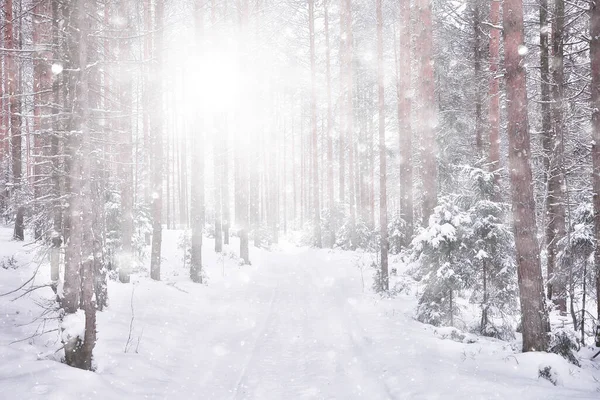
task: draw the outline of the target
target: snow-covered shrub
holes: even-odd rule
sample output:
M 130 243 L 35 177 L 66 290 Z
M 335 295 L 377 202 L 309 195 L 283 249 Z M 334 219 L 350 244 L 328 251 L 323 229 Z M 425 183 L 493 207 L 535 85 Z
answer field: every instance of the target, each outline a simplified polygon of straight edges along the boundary
M 453 296 L 469 283 L 472 272 L 471 260 L 465 254 L 466 247 L 464 242 L 470 237 L 470 218 L 457 204 L 457 196 L 447 196 L 441 198 L 429 220 L 428 226 L 422 229 L 412 242 L 408 257 L 417 263 L 418 268 L 413 271 L 416 279 L 424 282 L 425 288 L 419 300 L 419 306 L 417 312 L 417 320 L 437 326 L 444 325 L 452 325 L 454 317 L 458 312 Z
M 560 329 L 560 330 L 552 332 L 550 341 L 549 352 L 557 354 L 561 356 L 571 363 L 577 366 L 581 366 L 580 362 L 576 354 L 580 350 L 580 345 L 575 332 L 569 329 Z
M 389 238 L 389 250 L 390 254 L 399 254 L 410 238 L 407 238 L 406 231 L 406 222 L 400 215 L 396 213 L 392 217 L 389 222 L 388 226 Z
M 348 218 L 339 230 L 335 245 L 345 250 L 352 250 L 361 249 L 370 252 L 375 252 L 379 251 L 380 241 L 380 234 L 378 229 L 374 229 L 368 226 L 368 224 L 358 218 L 353 225 L 349 218 Z
M 559 381 L 559 377 L 557 372 L 550 366 L 541 366 L 538 371 L 538 377 L 547 380 L 553 384 L 555 386 L 557 386 Z
M 416 316 L 419 320 L 436 325 L 452 324 L 453 318 L 459 311 L 456 301 L 459 296 L 465 296 L 471 304 L 478 305 L 481 311 L 480 323 L 471 326 L 471 330 L 479 334 L 504 339 L 514 338 L 512 317 L 517 311 L 517 293 L 515 253 L 512 229 L 506 222 L 507 205 L 496 200 L 498 190 L 494 174 L 477 167 L 460 167 L 462 187 L 457 187 L 458 193 L 462 190 L 465 194 L 455 194 L 441 197 L 427 226 L 421 230 L 412 242 L 407 252 L 410 261 L 414 263 L 413 274 L 416 279 L 421 279 L 425 286 Z
M 593 254 L 595 250 L 596 243 L 594 231 L 594 216 L 593 205 L 589 202 L 584 202 L 574 209 L 571 216 L 571 225 L 569 230 L 569 234 L 565 236 L 557 243 L 560 250 L 557 256 L 557 266 L 554 274 L 553 281 L 561 281 L 563 285 L 555 285 L 558 287 L 562 286 L 567 289 L 564 293 L 556 293 L 555 298 L 571 298 L 572 302 L 571 305 L 577 304 L 581 298 L 581 292 L 575 292 L 574 287 L 582 287 L 584 278 L 589 282 L 593 281 Z M 581 321 L 578 321 L 580 315 L 572 311 L 573 326 L 581 326 Z
M 6 256 L 0 259 L 0 268 L 7 269 L 16 269 L 19 267 L 19 263 L 16 258 L 12 255 L 10 256 Z
M 338 228 L 342 225 L 344 218 L 343 208 L 336 204 L 333 208 L 326 208 L 322 210 L 321 215 L 321 221 L 323 244 L 324 247 L 333 247 L 335 244 L 336 235 Z M 333 244 L 331 242 L 333 237 Z

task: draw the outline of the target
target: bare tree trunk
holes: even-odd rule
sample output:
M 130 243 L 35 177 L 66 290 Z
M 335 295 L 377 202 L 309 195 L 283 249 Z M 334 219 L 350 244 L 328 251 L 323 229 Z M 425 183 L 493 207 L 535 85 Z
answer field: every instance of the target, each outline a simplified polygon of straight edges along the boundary
M 592 0 L 590 4 L 590 52 L 591 84 L 592 131 L 592 151 L 593 173 L 592 185 L 593 189 L 594 227 L 596 242 L 600 244 L 600 0 Z M 597 314 L 598 319 L 600 319 L 600 246 L 596 245 L 594 254 L 596 294 Z
M 510 177 L 512 192 L 513 219 L 516 247 L 522 321 L 523 343 L 523 351 L 545 351 L 548 343 L 546 334 L 547 314 L 544 304 L 544 298 L 535 215 L 535 207 L 530 156 L 530 142 L 528 126 L 526 76 L 522 60 L 524 42 L 523 9 L 522 0 L 504 0 L 504 9 L 503 22 L 505 42 L 505 57 L 507 88 Z
M 422 162 L 423 199 L 422 201 L 423 223 L 427 224 L 430 216 L 437 202 L 437 173 L 436 156 L 437 150 L 436 139 L 437 117 L 435 99 L 435 83 L 433 63 L 433 33 L 431 5 L 431 0 L 418 0 L 417 6 L 419 15 L 420 29 L 417 40 L 417 48 L 420 55 L 419 63 L 420 95 L 421 106 L 420 119 L 420 128 L 422 148 L 421 156 Z
M 388 235 L 387 196 L 387 171 L 386 154 L 385 131 L 385 109 L 383 55 L 383 27 L 382 0 L 377 0 L 376 6 L 377 22 L 377 39 L 378 67 L 377 67 L 379 127 L 380 184 L 380 215 L 381 249 L 381 278 L 382 289 L 386 291 L 389 290 L 388 257 L 389 246 Z
M 221 136 L 225 134 L 224 124 L 225 116 L 218 116 L 216 124 L 217 136 L 213 138 L 213 149 L 214 153 L 213 157 L 214 163 L 214 186 L 215 208 L 215 252 L 219 253 L 222 252 L 223 239 L 222 224 L 222 204 L 221 182 L 224 178 L 222 174 L 222 142 Z
M 222 164 L 222 170 L 223 174 L 221 184 L 221 190 L 223 201 L 223 242 L 225 245 L 229 245 L 230 235 L 229 231 L 230 229 L 230 223 L 231 215 L 230 217 L 229 174 L 229 152 L 228 129 L 226 129 L 222 136 L 222 152 L 221 156 Z
M 339 62 L 340 68 L 340 95 L 338 111 L 340 116 L 339 129 L 339 146 L 338 150 L 339 160 L 339 203 L 344 206 L 346 202 L 345 183 L 345 138 L 344 138 L 347 127 L 347 122 L 345 117 L 346 113 L 345 91 L 346 91 L 344 78 L 348 67 L 346 56 L 347 50 L 348 32 L 347 19 L 346 15 L 349 11 L 346 4 L 347 0 L 340 0 L 340 39 L 339 54 L 340 58 Z
M 238 219 L 240 227 L 239 233 L 240 243 L 240 257 L 245 264 L 250 264 L 249 253 L 249 201 L 248 197 L 249 189 L 249 181 L 247 168 L 249 167 L 248 158 L 248 148 L 242 148 L 242 144 L 239 139 L 235 144 L 235 150 L 236 154 L 235 159 L 237 172 L 235 189 L 236 203 L 236 219 Z M 240 17 L 241 31 L 246 33 L 247 29 L 249 13 L 248 4 L 248 0 L 242 0 L 240 11 Z M 249 141 L 244 140 L 244 144 L 249 144 Z
M 474 40 L 474 56 L 475 94 L 475 129 L 477 156 L 479 157 L 483 156 L 483 131 L 484 127 L 483 122 L 483 115 L 482 111 L 483 107 L 482 90 L 481 86 L 482 82 L 482 63 L 483 59 L 482 36 L 483 33 L 481 24 L 482 20 L 482 15 L 479 0 L 474 0 L 473 18 Z
M 21 96 L 16 92 L 20 85 L 20 72 L 15 59 L 15 52 L 9 51 L 6 60 L 6 68 L 8 72 L 8 84 L 10 131 L 10 144 L 12 159 L 12 172 L 13 198 L 16 208 L 16 213 L 13 238 L 17 240 L 24 240 L 24 209 L 21 191 L 22 179 L 22 141 Z M 5 46 L 9 49 L 18 49 L 18 38 L 15 39 L 14 17 L 13 0 L 7 0 L 5 9 L 6 13 L 5 36 Z
M 318 149 L 317 121 L 316 76 L 315 36 L 314 17 L 314 0 L 309 0 L 309 24 L 310 46 L 311 82 L 311 120 L 312 142 L 312 160 L 313 200 L 314 214 L 313 218 L 315 242 L 314 243 L 317 248 L 322 248 L 321 223 L 320 209 L 319 188 L 319 172 Z
M 564 87 L 564 56 L 563 43 L 565 12 L 564 0 L 555 0 L 555 13 L 552 41 L 553 52 L 552 61 L 552 84 L 551 88 L 552 106 L 552 130 L 548 132 L 551 136 L 550 141 L 550 152 L 546 155 L 549 159 L 546 207 L 547 227 L 546 231 L 548 283 L 548 297 L 554 301 L 561 313 L 566 313 L 567 309 L 566 300 L 566 283 L 567 279 L 565 271 L 561 271 L 556 262 L 557 256 L 559 252 L 558 241 L 566 236 L 564 194 L 562 169 L 563 165 L 563 139 L 564 134 L 563 109 Z
M 409 242 L 413 235 L 414 229 L 413 184 L 412 135 L 411 112 L 412 99 L 411 96 L 411 59 L 412 55 L 411 36 L 411 22 L 410 1 L 401 1 L 400 6 L 399 35 L 399 53 L 398 90 L 398 114 L 400 153 L 400 159 L 399 163 L 400 171 L 400 210 L 402 217 L 406 222 L 406 236 Z
M 72 143 L 71 152 L 72 163 L 71 176 L 73 194 L 70 201 L 71 205 L 72 223 L 69 241 L 67 247 L 64 291 L 61 305 L 65 313 L 63 319 L 76 318 L 74 315 L 81 306 L 85 314 L 85 336 L 73 335 L 68 332 L 63 334 L 66 362 L 71 366 L 88 370 L 92 370 L 92 355 L 96 339 L 96 307 L 94 303 L 94 288 L 92 206 L 93 200 L 91 186 L 91 167 L 92 143 L 89 122 L 90 111 L 89 104 L 89 73 L 85 67 L 88 63 L 88 43 L 89 39 L 88 26 L 89 22 L 88 17 L 87 0 L 79 0 L 65 6 L 68 35 L 67 48 L 70 54 L 68 67 L 69 95 L 67 99 L 73 108 L 69 123 L 69 131 L 74 133 L 75 137 Z
M 490 22 L 493 27 L 490 30 L 489 52 L 490 64 L 489 103 L 489 156 L 490 170 L 494 171 L 499 168 L 500 158 L 500 138 L 499 134 L 500 126 L 500 78 L 498 75 L 499 71 L 500 53 L 500 44 L 501 38 L 500 29 L 495 27 L 500 25 L 501 0 L 492 0 L 490 6 Z
M 198 113 L 195 118 L 195 129 L 192 139 L 192 147 L 198 158 L 195 164 L 192 168 L 191 179 L 191 228 L 192 232 L 191 249 L 190 277 L 193 282 L 202 283 L 202 236 L 204 224 L 204 159 L 203 128 L 201 117 Z M 203 40 L 204 18 L 202 6 L 202 2 L 195 2 L 196 43 L 197 49 L 202 49 Z
M 337 227 L 332 217 L 334 211 L 335 204 L 334 193 L 334 177 L 333 154 L 333 120 L 332 99 L 331 76 L 331 53 L 329 29 L 329 19 L 328 4 L 329 0 L 325 0 L 324 7 L 324 24 L 325 36 L 326 58 L 326 70 L 327 104 L 327 182 L 328 206 L 330 215 L 329 240 L 331 249 L 335 244 L 335 234 Z
M 53 229 L 51 234 L 52 246 L 50 251 L 51 271 L 51 278 L 55 292 L 57 291 L 60 272 L 60 249 L 63 243 L 62 236 L 62 201 L 60 200 L 61 194 L 61 176 L 59 155 L 60 149 L 59 131 L 61 130 L 58 105 L 61 104 L 61 92 L 62 74 L 56 74 L 53 79 L 52 86 L 52 135 L 50 139 L 51 173 L 52 194 L 53 204 Z M 60 31 L 59 24 L 59 0 L 51 0 L 52 16 L 52 40 L 54 55 L 54 59 L 60 59 L 59 40 Z
M 347 34 L 345 59 L 346 65 L 345 77 L 346 83 L 346 139 L 348 150 L 348 164 L 349 168 L 348 185 L 348 199 L 350 211 L 350 247 L 353 251 L 357 247 L 356 226 L 356 192 L 354 152 L 354 123 L 353 125 L 354 114 L 353 99 L 354 101 L 353 88 L 353 57 L 353 39 L 352 16 L 352 0 L 345 0 L 346 4 L 345 13 L 346 21 L 346 36 Z
M 152 195 L 152 212 L 153 230 L 151 250 L 151 278 L 155 280 L 160 280 L 161 255 L 162 238 L 163 178 L 164 159 L 163 161 L 163 129 L 162 116 L 163 110 L 161 98 L 161 79 L 162 47 L 164 0 L 156 0 L 155 16 L 154 27 L 155 27 L 154 38 L 154 58 L 151 66 L 152 74 L 155 78 L 148 89 L 151 94 L 149 98 L 152 102 L 150 120 L 150 133 L 152 137 L 153 144 Z
M 122 257 L 119 267 L 119 278 L 121 282 L 128 284 L 134 260 L 133 253 L 133 232 L 134 226 L 133 207 L 134 199 L 133 192 L 132 149 L 132 128 L 131 124 L 132 98 L 132 83 L 127 79 L 120 79 L 118 88 L 121 115 L 120 132 L 121 140 L 120 153 L 121 205 L 121 231 L 122 235 L 121 244 Z M 119 38 L 119 74 L 123 77 L 130 76 L 131 72 L 128 67 L 128 63 L 131 51 L 131 45 L 129 40 L 125 38 Z M 127 21 L 127 32 L 131 32 L 128 12 L 127 1 L 121 0 L 118 9 L 119 16 L 123 21 Z

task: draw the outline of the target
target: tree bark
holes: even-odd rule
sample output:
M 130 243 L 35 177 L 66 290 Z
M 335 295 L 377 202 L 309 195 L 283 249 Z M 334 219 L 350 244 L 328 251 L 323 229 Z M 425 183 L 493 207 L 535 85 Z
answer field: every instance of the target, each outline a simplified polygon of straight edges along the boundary
M 127 79 L 119 79 L 119 105 L 121 113 L 120 120 L 120 132 L 121 138 L 120 153 L 121 205 L 121 255 L 119 269 L 119 278 L 121 282 L 126 283 L 130 282 L 130 276 L 134 260 L 133 249 L 134 212 L 133 207 L 134 200 L 133 191 L 134 184 L 132 166 L 133 162 L 132 155 L 132 128 L 131 124 L 132 98 L 132 82 Z M 131 45 L 129 39 L 119 38 L 119 74 L 123 77 L 131 75 L 128 65 Z M 128 12 L 127 1 L 121 0 L 118 9 L 119 18 L 127 21 L 125 32 L 131 32 Z M 130 36 L 126 34 L 122 36 Z
M 490 30 L 489 52 L 490 64 L 489 103 L 489 156 L 490 171 L 497 171 L 500 165 L 500 137 L 499 133 L 500 129 L 500 79 L 499 75 L 500 49 L 501 36 L 500 29 L 495 27 L 500 26 L 501 0 L 492 0 L 490 6 L 490 22 L 493 26 Z M 495 174 L 496 178 L 499 174 Z
M 565 10 L 564 0 L 555 0 L 554 24 L 552 32 L 552 46 L 553 50 L 551 71 L 552 75 L 551 97 L 552 129 L 547 133 L 552 136 L 548 141 L 550 145 L 549 152 L 546 156 L 549 160 L 549 168 L 547 174 L 546 218 L 548 218 L 546 232 L 548 284 L 548 298 L 554 301 L 560 312 L 566 313 L 567 309 L 566 300 L 566 284 L 567 278 L 556 262 L 559 251 L 558 241 L 566 235 L 563 178 L 563 144 L 564 134 L 563 109 L 564 87 L 564 52 L 563 45 Z
M 202 120 L 198 112 L 195 117 L 195 129 L 192 139 L 192 146 L 194 153 L 198 158 L 195 165 L 192 166 L 191 181 L 191 193 L 192 191 L 191 206 L 192 231 L 191 250 L 190 277 L 193 282 L 202 283 L 202 238 L 204 223 L 204 164 L 203 127 Z M 203 2 L 198 0 L 195 4 L 196 44 L 199 52 L 202 48 L 204 31 L 203 12 Z
M 69 120 L 69 131 L 75 136 L 71 150 L 72 165 L 71 174 L 72 190 L 71 205 L 72 223 L 69 241 L 67 245 L 64 291 L 61 305 L 67 318 L 81 307 L 85 314 L 85 327 L 84 336 L 75 335 L 64 339 L 65 358 L 68 365 L 87 370 L 92 370 L 92 355 L 96 339 L 96 307 L 94 301 L 94 276 L 93 261 L 94 257 L 92 204 L 99 199 L 93 199 L 91 187 L 92 174 L 91 170 L 92 142 L 90 125 L 89 82 L 89 73 L 87 69 L 89 52 L 88 13 L 87 0 L 78 0 L 68 5 L 64 5 L 67 15 L 68 32 L 67 47 L 69 54 L 68 76 L 69 94 L 67 99 L 73 110 Z
M 590 52 L 591 86 L 592 128 L 592 151 L 593 173 L 592 181 L 593 191 L 594 225 L 594 230 L 596 243 L 600 243 L 600 0 L 592 0 L 590 4 Z M 600 319 L 600 246 L 596 245 L 594 253 L 595 274 L 596 278 L 595 282 L 596 286 L 597 302 L 597 318 Z
M 319 172 L 318 149 L 317 117 L 316 78 L 315 34 L 314 19 L 314 0 L 309 0 L 309 24 L 310 46 L 311 83 L 311 121 L 312 143 L 312 170 L 313 202 L 314 212 L 313 216 L 314 232 L 314 245 L 318 248 L 322 248 L 321 224 L 319 190 Z
M 21 101 L 21 97 L 17 91 L 20 86 L 20 73 L 19 68 L 15 60 L 15 52 L 9 51 L 6 60 L 8 94 L 9 100 L 10 140 L 10 145 L 12 160 L 12 185 L 13 201 L 16 208 L 16 212 L 13 238 L 20 241 L 24 240 L 24 209 L 21 191 L 22 181 L 22 136 Z M 5 32 L 5 45 L 7 49 L 18 49 L 19 40 L 15 38 L 14 17 L 13 0 L 7 0 L 5 8 L 6 15 Z
M 522 0 L 504 0 L 503 17 L 507 96 L 508 108 L 507 112 L 508 126 L 510 173 L 512 196 L 513 219 L 517 260 L 522 322 L 523 342 L 523 351 L 546 351 L 548 340 L 546 335 L 547 313 L 544 304 L 544 298 L 535 214 L 535 208 L 531 167 L 529 158 L 531 153 L 527 109 L 526 76 L 522 56 L 524 47 L 523 7 Z
M 388 235 L 387 196 L 387 170 L 386 155 L 385 130 L 385 110 L 383 48 L 383 27 L 382 0 L 377 0 L 376 4 L 377 24 L 377 57 L 378 61 L 377 66 L 377 76 L 378 94 L 379 138 L 380 174 L 380 229 L 381 241 L 380 245 L 381 257 L 381 282 L 383 290 L 389 291 L 388 257 L 389 246 Z
M 162 61 L 162 47 L 164 0 L 156 0 L 153 41 L 154 47 L 154 57 L 151 67 L 153 79 L 148 89 L 151 94 L 149 98 L 152 102 L 150 119 L 149 124 L 153 143 L 152 194 L 152 225 L 153 229 L 151 251 L 151 279 L 160 281 L 161 271 L 162 222 L 163 194 L 163 170 L 164 166 L 163 153 L 163 131 L 162 114 L 163 110 L 162 103 L 161 77 L 162 69 L 161 65 Z
M 334 177 L 333 154 L 333 120 L 332 99 L 331 76 L 331 53 L 329 29 L 329 19 L 328 0 L 325 0 L 324 7 L 324 24 L 325 36 L 326 58 L 326 79 L 327 101 L 327 183 L 328 205 L 330 216 L 330 222 L 329 237 L 330 247 L 333 248 L 335 244 L 335 234 L 337 227 L 332 217 L 335 205 L 334 190 Z
M 413 185 L 412 135 L 411 110 L 412 106 L 411 85 L 411 60 L 412 56 L 411 35 L 411 20 L 410 1 L 401 1 L 400 6 L 399 35 L 399 60 L 398 83 L 398 114 L 400 153 L 399 169 L 400 183 L 400 210 L 402 217 L 406 223 L 407 245 L 413 236 L 414 228 Z
M 422 148 L 421 156 L 422 162 L 421 176 L 423 183 L 423 192 L 422 203 L 423 223 L 426 225 L 437 202 L 437 173 L 436 156 L 437 150 L 436 139 L 437 117 L 435 99 L 435 82 L 433 62 L 433 33 L 431 5 L 431 0 L 418 0 L 417 4 L 419 16 L 419 30 L 417 40 L 417 48 L 420 55 L 419 62 L 419 77 L 420 83 L 419 88 L 421 107 L 420 114 L 420 129 Z

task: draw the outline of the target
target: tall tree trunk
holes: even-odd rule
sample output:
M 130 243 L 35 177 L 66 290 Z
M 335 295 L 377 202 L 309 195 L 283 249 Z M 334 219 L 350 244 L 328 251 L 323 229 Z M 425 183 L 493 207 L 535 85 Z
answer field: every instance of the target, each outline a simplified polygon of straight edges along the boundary
M 160 280 L 161 264 L 162 229 L 163 187 L 163 170 L 164 166 L 163 153 L 163 129 L 162 116 L 163 110 L 161 98 L 162 98 L 161 81 L 163 42 L 162 40 L 163 28 L 164 0 L 156 0 L 155 9 L 154 34 L 153 32 L 154 55 L 151 67 L 153 78 L 149 88 L 149 101 L 152 101 L 149 125 L 153 143 L 152 194 L 152 225 L 153 229 L 151 251 L 151 278 L 155 280 Z
M 121 282 L 126 283 L 130 282 L 130 275 L 134 261 L 133 248 L 134 213 L 133 206 L 134 201 L 133 188 L 134 187 L 132 166 L 133 162 L 132 155 L 132 128 L 131 124 L 132 98 L 132 82 L 128 79 L 119 79 L 119 107 L 121 112 L 120 121 L 120 155 L 121 213 L 121 247 L 122 255 L 119 267 L 119 278 Z M 119 75 L 123 77 L 132 76 L 128 63 L 131 51 L 130 41 L 127 37 L 131 31 L 128 11 L 127 0 L 121 0 L 119 4 L 118 18 L 126 22 L 126 29 L 119 40 Z
M 61 177 L 60 162 L 59 158 L 60 146 L 59 133 L 61 129 L 59 114 L 59 104 L 61 104 L 61 92 L 62 74 L 54 74 L 52 85 L 52 134 L 50 140 L 51 172 L 51 184 L 53 220 L 53 227 L 51 235 L 52 247 L 50 251 L 51 273 L 51 278 L 55 292 L 57 291 L 60 271 L 60 249 L 63 243 L 62 226 Z M 52 24 L 53 59 L 61 59 L 60 54 L 60 46 L 59 37 L 60 33 L 59 22 L 60 18 L 59 9 L 59 0 L 51 0 Z
M 229 157 L 229 151 L 228 128 L 226 127 L 221 139 L 222 140 L 221 151 L 222 173 L 221 190 L 223 202 L 223 242 L 225 245 L 229 245 L 230 237 L 230 221 L 231 217 L 230 214 L 229 177 L 229 166 L 230 162 Z
M 96 308 L 94 300 L 93 239 L 93 227 L 92 204 L 96 199 L 92 199 L 91 180 L 92 176 L 91 171 L 92 142 L 89 121 L 90 114 L 89 99 L 89 71 L 84 67 L 88 65 L 89 39 L 88 27 L 89 19 L 88 0 L 78 0 L 65 6 L 68 36 L 67 45 L 69 56 L 68 75 L 69 95 L 67 99 L 73 110 L 69 120 L 69 129 L 75 136 L 70 149 L 72 162 L 71 174 L 72 190 L 71 207 L 72 223 L 69 241 L 67 245 L 64 291 L 61 303 L 64 313 L 62 330 L 70 324 L 69 318 L 78 318 L 74 315 L 81 306 L 85 315 L 85 329 L 83 337 L 68 331 L 62 334 L 65 351 L 65 358 L 68 365 L 87 370 L 92 370 L 92 355 L 96 339 Z
M 198 112 L 195 118 L 195 130 L 192 136 L 192 146 L 194 153 L 198 158 L 195 164 L 192 168 L 191 179 L 191 220 L 192 228 L 190 277 L 193 282 L 202 283 L 202 236 L 204 224 L 204 164 L 203 127 L 202 120 Z M 202 50 L 203 44 L 204 27 L 203 2 L 198 1 L 195 3 L 196 43 L 199 52 Z
M 474 0 L 473 15 L 474 45 L 474 52 L 475 100 L 475 133 L 476 141 L 477 157 L 483 157 L 483 131 L 484 127 L 483 122 L 483 103 L 481 86 L 482 82 L 482 64 L 483 58 L 482 35 L 483 33 L 481 24 L 482 20 L 482 16 L 480 4 L 480 0 Z
M 346 106 L 345 110 L 346 118 L 346 139 L 348 151 L 348 164 L 349 168 L 348 185 L 348 199 L 350 211 L 350 219 L 349 223 L 350 237 L 350 247 L 353 251 L 357 246 L 356 221 L 356 191 L 354 154 L 354 105 L 353 84 L 354 80 L 353 73 L 353 64 L 354 60 L 353 51 L 352 3 L 352 0 L 346 0 L 345 14 L 346 20 L 346 55 L 345 59 L 346 65 L 345 77 L 346 83 Z
M 421 156 L 422 162 L 421 176 L 423 183 L 423 194 L 422 201 L 423 223 L 427 224 L 430 216 L 437 202 L 437 172 L 436 157 L 437 149 L 436 140 L 437 118 L 435 99 L 435 86 L 433 48 L 433 28 L 432 21 L 431 0 L 418 0 L 419 30 L 417 40 L 417 48 L 420 55 L 419 61 L 420 81 L 419 89 L 421 106 L 420 117 L 420 129 L 422 148 Z
M 591 75 L 592 125 L 592 151 L 593 173 L 592 185 L 594 214 L 594 230 L 596 243 L 600 243 L 600 0 L 592 0 L 590 4 L 590 61 Z M 594 255 L 596 283 L 597 307 L 597 318 L 600 319 L 600 246 L 596 245 Z
M 532 175 L 530 160 L 530 142 L 528 126 L 526 80 L 526 76 L 522 58 L 524 42 L 523 9 L 522 0 L 504 0 L 503 21 L 505 44 L 505 56 L 507 96 L 508 108 L 507 112 L 509 145 L 510 177 L 512 193 L 513 220 L 516 248 L 523 334 L 523 351 L 545 351 L 548 344 L 546 333 L 547 313 L 544 304 L 544 298 L 536 223 Z
M 500 156 L 500 138 L 499 134 L 500 128 L 500 77 L 498 77 L 500 57 L 500 47 L 501 35 L 498 27 L 500 23 L 501 3 L 502 0 L 492 0 L 490 6 L 490 23 L 492 27 L 490 30 L 489 53 L 490 65 L 489 100 L 489 150 L 488 161 L 490 165 L 490 170 L 495 171 L 499 168 Z M 498 178 L 498 173 L 494 175 Z
M 400 6 L 399 35 L 398 96 L 398 117 L 400 152 L 399 170 L 400 182 L 400 210 L 402 217 L 406 222 L 406 229 L 407 245 L 413 235 L 414 229 L 413 186 L 412 134 L 411 113 L 412 102 L 411 93 L 411 58 L 412 54 L 411 37 L 411 22 L 410 1 L 401 1 Z
M 346 115 L 345 86 L 346 83 L 344 78 L 348 68 L 346 55 L 347 51 L 348 32 L 347 19 L 346 15 L 349 11 L 347 9 L 347 0 L 340 0 L 340 44 L 339 48 L 340 82 L 340 94 L 338 112 L 340 116 L 338 145 L 339 165 L 339 202 L 343 207 L 346 203 L 345 182 L 345 154 L 346 150 L 345 143 L 345 134 L 347 127 Z
M 313 202 L 314 212 L 313 216 L 314 232 L 314 243 L 317 248 L 322 248 L 320 206 L 319 191 L 319 172 L 318 149 L 317 121 L 316 74 L 315 39 L 314 14 L 314 0 L 309 0 L 309 24 L 310 46 L 311 83 L 311 120 L 312 142 L 312 164 Z
M 247 132 L 244 131 L 243 140 L 236 140 L 235 145 L 236 179 L 235 186 L 236 207 L 235 212 L 240 227 L 239 231 L 240 245 L 240 257 L 245 264 L 250 264 L 249 253 L 249 198 L 248 200 L 249 186 L 248 173 L 247 168 L 249 167 L 248 158 L 248 146 L 250 143 Z M 240 11 L 240 27 L 243 38 L 247 33 L 248 27 L 249 9 L 248 0 L 242 0 Z
M 333 154 L 333 118 L 332 99 L 331 76 L 331 53 L 329 29 L 329 15 L 328 4 L 329 0 L 325 0 L 324 7 L 324 24 L 325 36 L 326 58 L 326 79 L 327 101 L 327 183 L 328 207 L 330 215 L 329 240 L 330 247 L 333 248 L 335 244 L 335 233 L 337 229 L 337 225 L 333 219 L 335 203 L 334 194 L 334 177 Z
M 381 279 L 382 289 L 386 291 L 389 290 L 388 260 L 388 251 L 389 247 L 388 234 L 387 197 L 387 181 L 386 177 L 387 173 L 385 133 L 385 107 L 384 84 L 383 45 L 383 27 L 382 0 L 377 0 L 376 4 L 377 24 L 377 54 L 378 64 L 377 68 L 378 96 L 379 130 L 380 181 L 380 228 L 381 242 L 380 246 L 381 256 Z
M 6 15 L 5 32 L 5 46 L 9 51 L 6 60 L 6 68 L 8 72 L 8 84 L 10 131 L 10 144 L 12 160 L 12 183 L 13 201 L 16 208 L 16 213 L 13 237 L 17 240 L 24 240 L 24 209 L 22 196 L 21 192 L 22 188 L 22 136 L 21 101 L 21 97 L 17 91 L 20 86 L 20 71 L 15 59 L 16 52 L 10 51 L 18 48 L 19 39 L 15 38 L 14 17 L 13 0 L 7 0 L 5 8 Z
M 552 129 L 547 133 L 551 136 L 548 141 L 550 146 L 549 151 L 546 155 L 549 159 L 549 168 L 547 174 L 547 187 L 546 210 L 547 225 L 546 232 L 548 285 L 548 298 L 554 300 L 560 312 L 566 313 L 567 309 L 566 300 L 566 285 L 567 277 L 565 272 L 560 270 L 556 262 L 559 251 L 558 242 L 566 236 L 563 178 L 563 139 L 564 134 L 563 109 L 564 87 L 564 52 L 563 45 L 565 10 L 564 0 L 555 0 L 555 11 L 554 26 L 552 32 L 552 46 L 553 50 L 551 71 L 552 75 L 551 97 L 552 101 L 551 111 L 552 115 Z
M 222 201 L 221 182 L 224 178 L 222 175 L 222 141 L 221 137 L 225 134 L 225 125 L 224 127 L 225 116 L 217 116 L 216 129 L 217 135 L 213 139 L 213 147 L 214 153 L 213 157 L 214 165 L 214 187 L 215 209 L 215 252 L 219 253 L 222 252 L 223 239 L 222 228 Z

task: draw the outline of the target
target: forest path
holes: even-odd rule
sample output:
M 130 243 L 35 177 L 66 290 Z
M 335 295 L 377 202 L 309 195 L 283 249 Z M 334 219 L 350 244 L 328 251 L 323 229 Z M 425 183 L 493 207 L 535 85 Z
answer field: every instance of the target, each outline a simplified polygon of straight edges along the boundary
M 342 252 L 289 247 L 282 251 L 257 253 L 252 267 L 240 267 L 242 277 L 237 284 L 229 284 L 221 290 L 215 290 L 221 283 L 215 282 L 209 295 L 210 308 L 189 304 L 184 335 L 193 338 L 193 344 L 180 349 L 175 361 L 180 367 L 170 376 L 163 398 L 250 400 L 255 399 L 385 399 L 508 398 L 532 398 L 532 384 L 539 388 L 539 382 L 534 379 L 510 379 L 504 371 L 513 369 L 515 362 L 511 360 L 498 361 L 512 352 L 504 347 L 483 348 L 480 344 L 466 345 L 432 335 L 432 327 L 418 323 L 412 317 L 415 304 L 414 295 L 404 295 L 392 300 L 383 300 L 371 293 L 364 293 L 360 270 L 355 265 L 356 254 Z M 496 371 L 498 362 L 504 364 L 500 372 Z M 544 390 L 544 397 L 554 397 Z M 577 398 L 577 393 L 570 393 L 570 397 Z M 536 374 L 535 365 L 530 373 Z M 367 286 L 372 280 L 367 276 Z
M 61 355 L 56 333 L 51 332 L 33 341 L 13 341 L 31 336 L 39 325 L 27 323 L 40 313 L 39 302 L 54 295 L 49 288 L 15 302 L 9 297 L 0 297 L 0 361 L 1 399 L 144 399 L 203 400 L 382 399 L 597 399 L 598 372 L 589 361 L 585 369 L 576 369 L 556 354 L 516 354 L 508 343 L 480 338 L 473 344 L 459 343 L 445 338 L 452 330 L 420 324 L 413 319 L 417 296 L 414 291 L 384 300 L 370 291 L 372 270 L 364 271 L 366 291 L 356 262 L 359 257 L 368 265 L 374 256 L 362 253 L 311 249 L 286 246 L 269 251 L 252 248 L 252 266 L 238 266 L 236 257 L 231 255 L 238 245 L 235 240 L 222 257 L 215 255 L 210 238 L 202 250 L 209 285 L 198 285 L 189 281 L 189 268 L 182 263 L 180 243 L 181 232 L 166 231 L 163 245 L 162 282 L 151 281 L 144 270 L 133 277 L 130 285 L 109 281 L 109 307 L 98 315 L 98 341 L 93 355 L 98 369 L 93 373 L 67 367 L 59 362 Z M 1 270 L 0 292 L 8 292 L 30 278 L 37 264 L 24 264 L 30 255 L 22 244 L 10 241 L 10 229 L 0 229 L 0 256 L 16 254 L 23 268 Z M 559 375 L 561 383 L 556 387 L 537 377 L 540 365 L 550 365 Z M 49 268 L 41 268 L 35 282 L 42 283 L 49 279 Z

